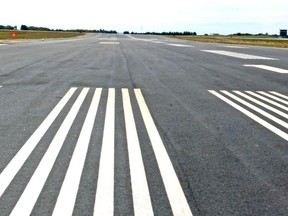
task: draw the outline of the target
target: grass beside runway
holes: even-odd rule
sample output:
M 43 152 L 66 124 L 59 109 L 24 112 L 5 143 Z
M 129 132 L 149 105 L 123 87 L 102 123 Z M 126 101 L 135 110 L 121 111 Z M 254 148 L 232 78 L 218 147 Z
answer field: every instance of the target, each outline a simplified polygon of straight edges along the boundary
M 0 40 L 6 40 L 25 39 L 39 39 L 58 38 L 68 38 L 80 36 L 85 34 L 84 33 L 74 32 L 65 32 L 47 31 L 11 31 L 3 30 L 1 31 L 0 32 Z M 13 36 L 14 32 L 17 35 Z
M 249 38 L 244 36 L 176 36 L 172 38 L 178 38 L 178 39 L 194 41 L 198 42 L 219 43 L 230 44 L 245 45 L 264 46 L 273 47 L 288 48 L 288 40 L 286 39 L 271 37 L 262 37 L 264 38 L 257 37 L 253 38 L 250 36 Z

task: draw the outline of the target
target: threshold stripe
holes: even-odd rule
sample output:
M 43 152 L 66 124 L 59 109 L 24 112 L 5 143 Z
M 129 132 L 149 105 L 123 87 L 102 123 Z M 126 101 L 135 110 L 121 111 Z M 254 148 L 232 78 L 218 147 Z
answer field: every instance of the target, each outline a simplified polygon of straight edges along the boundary
M 288 96 L 284 95 L 274 91 L 270 91 L 270 93 L 271 93 L 278 96 L 288 100 Z
M 144 166 L 138 136 L 135 123 L 132 109 L 128 89 L 122 89 L 123 103 L 125 122 L 126 128 L 127 140 L 129 159 L 130 168 L 131 180 L 133 199 L 134 211 L 134 215 L 138 216 L 143 215 L 154 215 L 153 212 L 150 196 Z
M 244 114 L 255 121 L 271 131 L 281 137 L 287 141 L 288 141 L 288 134 L 277 128 L 271 124 L 264 120 L 260 118 L 254 114 L 247 110 L 243 108 L 237 104 L 220 94 L 213 90 L 209 90 L 210 93 L 222 100 L 228 104 Z
M 288 105 L 288 101 L 284 100 L 269 94 L 262 91 L 256 91 L 259 93 L 266 96 L 271 98 L 284 104 Z
M 29 156 L 40 140 L 54 121 L 68 101 L 72 96 L 76 90 L 78 88 L 71 88 L 60 101 L 45 119 L 30 137 L 6 167 L 2 172 L 0 175 L 0 198 L 4 192 L 17 173 L 25 162 Z
M 275 112 L 273 113 L 277 113 L 277 114 L 282 116 L 283 117 L 288 119 L 288 114 L 285 113 L 270 106 L 264 103 L 260 102 L 260 101 L 253 98 L 239 91 L 232 91 L 239 95 L 259 105 L 269 110 Z
M 82 128 L 71 160 L 63 183 L 53 212 L 53 216 L 63 216 L 63 215 L 67 216 L 72 215 L 76 198 L 83 169 L 90 141 L 91 135 L 95 120 L 97 112 L 101 94 L 102 89 L 96 89 L 89 109 Z
M 115 89 L 109 89 L 105 120 L 102 144 L 102 148 L 100 158 L 99 170 L 97 187 L 96 191 L 96 195 L 94 209 L 94 216 L 113 216 L 114 212 L 114 147 L 115 121 Z
M 163 181 L 167 194 L 174 216 L 191 216 L 192 214 L 189 206 L 180 183 L 174 169 L 171 161 L 163 143 L 155 124 L 149 110 L 143 97 L 142 93 L 140 89 L 134 89 L 136 96 L 141 112 L 144 121 L 156 158 L 160 171 Z
M 21 196 L 13 210 L 10 216 L 28 216 L 30 215 L 37 200 L 52 168 L 61 148 L 78 112 L 90 88 L 84 88 L 71 109 L 57 132 L 50 145 L 38 166 Z
M 226 91 L 220 91 L 223 93 L 227 95 L 235 100 L 252 109 L 264 116 L 268 118 L 282 126 L 286 128 L 288 128 L 288 123 L 287 123 L 280 119 L 264 111 L 249 103 L 230 93 Z

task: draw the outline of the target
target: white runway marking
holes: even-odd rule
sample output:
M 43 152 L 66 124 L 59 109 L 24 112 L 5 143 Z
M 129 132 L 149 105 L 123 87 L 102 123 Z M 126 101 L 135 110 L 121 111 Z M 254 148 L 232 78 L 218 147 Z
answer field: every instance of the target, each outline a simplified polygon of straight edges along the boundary
M 275 67 L 264 65 L 243 65 L 246 67 L 254 67 L 270 71 L 274 72 L 279 73 L 285 74 L 288 73 L 288 70 Z
M 278 59 L 266 57 L 251 55 L 240 53 L 232 52 L 228 51 L 216 50 L 202 50 L 200 51 L 207 52 L 217 54 L 223 55 L 227 56 L 232 57 L 243 59 L 251 59 L 268 60 L 278 60 Z
M 133 197 L 134 211 L 134 215 L 138 216 L 143 215 L 153 215 L 153 210 L 152 206 L 146 177 L 139 141 L 135 123 L 132 109 L 129 94 L 128 89 L 122 89 L 123 102 L 125 122 L 126 128 L 127 138 L 128 152 L 130 164 L 131 181 Z
M 166 44 L 170 46 L 181 47 L 194 47 L 194 46 L 182 44 Z
M 0 198 L 4 192 L 15 176 L 27 159 L 40 140 L 54 121 L 58 115 L 72 96 L 76 90 L 76 88 L 71 88 L 62 99 L 55 107 L 41 124 L 31 136 L 19 151 L 10 162 L 2 172 L 0 176 Z
M 286 122 L 278 117 L 275 116 L 265 111 L 267 109 L 285 118 L 287 118 L 288 113 L 285 113 L 282 111 L 272 107 L 243 93 L 239 91 L 233 91 L 233 93 L 226 91 L 220 91 L 218 92 L 213 90 L 209 90 L 209 92 L 225 102 L 255 121 L 279 136 L 288 141 L 288 134 L 282 130 L 287 130 L 288 126 L 288 122 Z M 235 93 L 253 102 L 262 107 L 258 107 L 242 99 L 234 94 Z M 268 120 L 272 122 L 273 120 L 276 124 L 277 122 L 276 126 L 273 124 L 268 122 Z M 253 92 L 246 91 L 246 93 L 253 93 L 249 95 L 255 96 Z M 252 111 L 249 111 L 242 106 L 248 107 Z M 262 115 L 260 118 L 256 113 L 258 113 Z M 235 102 L 234 102 L 228 98 L 232 98 Z
M 173 213 L 176 216 L 191 216 L 192 214 L 181 186 L 170 159 L 160 136 L 154 122 L 146 103 L 140 90 L 136 88 L 135 92 L 136 96 L 141 112 L 152 146 L 155 154 L 160 171 L 164 184 Z
M 245 49 L 246 47 L 239 46 L 228 45 L 223 47 L 231 48 L 240 49 Z
M 63 215 L 67 216 L 72 215 L 77 194 L 79 186 L 81 176 L 84 165 L 85 160 L 89 145 L 91 135 L 97 111 L 102 89 L 97 89 L 95 92 L 88 112 L 80 134 L 72 157 L 63 183 L 61 189 L 59 196 L 58 196 L 56 205 L 53 212 L 53 216 L 63 216 Z
M 114 127 L 115 119 L 115 89 L 109 89 L 108 99 L 107 104 L 105 121 L 103 137 L 99 168 L 98 181 L 97 185 L 95 202 L 94 211 L 94 216 L 109 216 L 109 215 L 113 216 L 114 212 L 114 143 L 115 125 Z
M 10 216 L 28 216 L 33 212 L 34 208 L 41 208 L 43 204 L 38 203 L 38 199 L 41 193 L 50 199 L 44 188 L 49 175 L 55 165 L 56 159 L 63 156 L 61 150 L 64 143 L 68 136 L 74 136 L 77 132 L 72 134 L 70 130 L 73 125 L 76 118 L 83 117 L 79 113 L 87 109 L 83 106 L 87 106 L 88 111 L 81 127 L 75 148 L 67 169 L 63 182 L 59 182 L 59 191 L 54 192 L 53 203 L 56 195 L 58 196 L 55 205 L 50 210 L 53 216 L 64 215 L 71 216 L 76 208 L 81 208 L 75 204 L 81 182 L 82 173 L 84 168 L 88 150 L 91 143 L 91 138 L 96 119 L 97 113 L 105 115 L 104 120 L 104 128 L 95 127 L 99 130 L 103 129 L 102 145 L 100 156 L 97 185 L 93 202 L 94 208 L 89 214 L 96 216 L 108 215 L 111 216 L 117 214 L 114 210 L 114 197 L 117 196 L 114 192 L 115 182 L 115 160 L 115 143 L 117 143 L 115 132 L 115 123 L 123 125 L 123 137 L 127 137 L 128 163 L 131 173 L 123 173 L 120 175 L 128 175 L 131 181 L 132 203 L 135 216 L 146 215 L 154 215 L 150 191 L 154 188 L 149 188 L 148 181 L 149 176 L 146 176 L 146 169 L 150 169 L 150 167 L 144 167 L 145 162 L 141 150 L 140 144 L 148 144 L 140 141 L 139 138 L 140 131 L 136 129 L 138 122 L 135 121 L 134 112 L 139 112 L 140 120 L 145 126 L 144 133 L 148 135 L 155 157 L 157 165 L 159 169 L 168 199 L 166 205 L 170 205 L 174 216 L 192 216 L 190 208 L 181 185 L 165 147 L 140 89 L 132 91 L 125 88 L 121 90 L 122 101 L 118 100 L 124 106 L 116 107 L 116 91 L 113 87 L 107 92 L 97 88 L 90 104 L 88 94 L 91 88 L 84 88 L 80 91 L 76 93 L 77 88 L 71 88 L 60 101 L 24 145 L 3 171 L 0 176 L 0 198 L 7 198 L 2 195 L 8 187 L 18 187 L 12 181 L 21 170 L 28 157 L 32 154 L 39 141 L 46 142 L 42 138 L 52 125 L 55 119 L 60 115 L 63 108 L 67 106 L 72 106 L 70 110 L 58 129 L 34 173 L 29 176 L 30 179 L 21 196 L 17 198 L 18 200 Z M 97 111 L 100 104 L 101 96 L 103 99 L 108 96 L 106 103 L 106 109 L 101 106 L 101 113 Z M 120 112 L 124 112 L 124 122 L 119 121 L 114 116 Z M 91 175 L 96 174 L 97 167 L 95 170 L 87 170 Z M 131 100 L 132 93 L 137 100 Z M 102 130 L 97 132 L 102 136 Z M 17 175 L 16 180 L 20 181 Z M 28 162 L 25 166 L 29 166 Z M 154 172 L 159 172 L 158 169 Z
M 106 42 L 99 42 L 100 45 L 119 45 L 120 43 L 121 42 L 116 42 L 108 41 Z
M 49 147 L 38 166 L 21 196 L 13 210 L 10 216 L 20 216 L 18 215 L 26 216 L 30 215 L 35 204 L 45 183 L 52 168 L 62 146 L 69 130 L 87 94 L 89 89 L 85 87 L 82 91 L 60 127 L 52 141 Z

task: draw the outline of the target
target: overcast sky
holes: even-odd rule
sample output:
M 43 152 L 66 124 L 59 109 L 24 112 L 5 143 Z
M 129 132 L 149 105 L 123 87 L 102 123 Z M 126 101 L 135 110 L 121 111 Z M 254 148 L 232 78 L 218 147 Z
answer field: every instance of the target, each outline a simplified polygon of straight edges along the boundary
M 0 4 L 0 25 L 17 25 L 19 29 L 21 24 L 32 26 L 46 27 L 55 29 L 59 28 L 64 29 L 74 29 L 78 28 L 87 29 L 98 29 L 115 30 L 119 32 L 126 30 L 140 32 L 155 31 L 159 32 L 166 31 L 188 31 L 197 32 L 198 34 L 213 33 L 227 34 L 240 32 L 243 33 L 260 33 L 279 34 L 279 28 L 288 28 L 288 0 L 193 0 L 178 0 L 174 1 L 164 0 L 93 0 L 12 0 L 6 1 L 2 0 Z

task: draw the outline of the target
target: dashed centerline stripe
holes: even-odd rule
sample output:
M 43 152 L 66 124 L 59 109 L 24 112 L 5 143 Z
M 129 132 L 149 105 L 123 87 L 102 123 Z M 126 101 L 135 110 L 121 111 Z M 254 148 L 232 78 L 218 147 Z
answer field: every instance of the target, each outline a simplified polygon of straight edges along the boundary
M 45 183 L 52 168 L 62 146 L 70 128 L 88 92 L 89 88 L 84 88 L 71 109 L 57 132 L 50 145 L 29 182 L 21 196 L 13 210 L 10 216 L 20 216 L 18 215 L 26 216 L 30 215 L 30 214 Z

